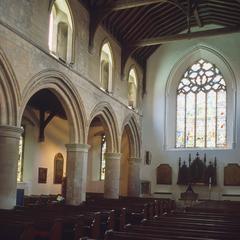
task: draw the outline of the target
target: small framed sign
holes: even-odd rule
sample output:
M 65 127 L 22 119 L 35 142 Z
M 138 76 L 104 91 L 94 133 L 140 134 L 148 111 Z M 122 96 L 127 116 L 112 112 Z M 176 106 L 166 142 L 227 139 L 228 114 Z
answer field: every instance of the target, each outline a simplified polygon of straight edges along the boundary
M 47 168 L 38 168 L 38 183 L 47 183 Z

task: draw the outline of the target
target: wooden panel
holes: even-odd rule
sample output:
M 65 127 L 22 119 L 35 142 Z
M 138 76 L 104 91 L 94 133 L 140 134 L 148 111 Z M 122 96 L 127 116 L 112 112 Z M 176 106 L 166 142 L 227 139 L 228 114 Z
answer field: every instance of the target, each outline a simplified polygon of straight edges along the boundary
M 38 168 L 38 183 L 47 183 L 47 168 Z
M 167 185 L 172 184 L 172 169 L 170 165 L 168 164 L 160 164 L 157 169 L 157 184 L 165 184 Z
M 239 165 L 234 163 L 229 163 L 224 169 L 224 185 L 227 186 L 240 186 L 240 167 Z
M 143 181 L 145 180 L 141 181 L 141 194 L 146 195 L 150 195 L 151 193 L 151 183 L 148 181 Z

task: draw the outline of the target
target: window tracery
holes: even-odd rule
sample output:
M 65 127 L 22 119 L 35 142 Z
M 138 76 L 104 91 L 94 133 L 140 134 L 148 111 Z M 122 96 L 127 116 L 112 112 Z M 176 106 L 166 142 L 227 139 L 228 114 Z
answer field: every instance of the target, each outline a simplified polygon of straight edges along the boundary
M 212 64 L 202 59 L 200 59 L 187 70 L 179 83 L 177 91 L 177 119 L 176 142 L 176 148 L 200 147 L 221 148 L 226 147 L 226 91 L 227 89 L 225 81 L 218 68 Z

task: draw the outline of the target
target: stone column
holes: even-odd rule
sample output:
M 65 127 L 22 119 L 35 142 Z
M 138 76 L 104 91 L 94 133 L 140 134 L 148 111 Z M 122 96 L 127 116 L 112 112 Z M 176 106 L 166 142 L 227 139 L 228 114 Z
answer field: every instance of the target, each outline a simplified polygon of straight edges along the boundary
M 131 196 L 136 197 L 140 195 L 140 165 L 141 159 L 133 157 L 130 157 L 128 160 L 128 196 Z
M 119 153 L 107 153 L 105 154 L 106 166 L 105 172 L 104 191 L 104 197 L 106 198 L 110 198 L 115 199 L 119 198 L 119 194 L 120 174 L 120 164 L 121 154 Z
M 0 209 L 9 209 L 13 208 L 16 204 L 16 198 L 17 176 L 17 168 L 19 149 L 19 143 L 20 137 L 23 131 L 22 129 L 17 127 L 11 126 L 0 126 Z
M 67 158 L 66 175 L 67 179 L 66 190 L 66 203 L 70 205 L 78 205 L 86 199 L 86 186 L 87 166 L 87 162 L 89 145 L 85 144 L 68 144 L 66 145 L 67 151 Z

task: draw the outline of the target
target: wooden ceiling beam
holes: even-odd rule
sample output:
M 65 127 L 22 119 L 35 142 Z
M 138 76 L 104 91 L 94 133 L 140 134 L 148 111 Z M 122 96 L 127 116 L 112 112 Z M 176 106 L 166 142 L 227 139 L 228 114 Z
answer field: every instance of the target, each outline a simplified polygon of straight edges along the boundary
M 163 11 L 156 11 L 156 12 L 151 19 L 153 23 L 146 25 L 147 27 L 145 31 L 139 32 L 135 34 L 135 39 L 147 38 L 149 36 L 154 36 L 154 34 L 159 34 L 159 32 L 157 30 L 157 29 L 162 28 L 167 25 L 167 24 L 170 19 L 170 23 L 175 22 L 171 19 L 177 16 L 177 18 L 182 18 L 181 14 L 180 16 L 176 13 L 172 7 L 167 8 L 167 6 L 165 6 L 165 8 L 160 9 Z M 158 19 L 161 19 L 161 23 L 159 23 Z M 184 20 L 185 18 L 185 16 L 183 16 Z
M 201 22 L 200 16 L 198 10 L 198 6 L 196 6 L 193 11 L 193 14 L 197 23 L 199 27 L 202 27 L 203 25 L 202 20 Z
M 146 6 L 148 5 L 162 3 L 167 2 L 171 4 L 173 4 L 177 7 L 184 11 L 185 11 L 180 4 L 178 0 L 116 0 L 110 5 L 111 11 L 117 11 L 122 10 L 139 7 Z
M 124 10 L 134 8 L 145 6 L 153 4 L 162 3 L 166 2 L 170 4 L 172 4 L 177 7 L 186 14 L 185 10 L 182 6 L 178 0 L 126 0 L 116 0 L 114 1 L 113 1 L 109 4 L 104 4 L 97 6 L 90 6 L 89 11 L 90 15 L 89 34 L 89 49 L 91 53 L 91 51 L 93 47 L 94 39 L 95 34 L 97 29 L 100 24 L 111 12 L 116 11 Z
M 181 40 L 185 40 L 199 38 L 211 37 L 213 36 L 224 35 L 239 32 L 240 30 L 240 26 L 232 26 L 234 27 L 230 27 L 215 29 L 203 31 L 188 33 L 178 34 L 174 35 L 164 36 L 156 38 L 142 39 L 144 40 L 136 41 L 134 44 L 133 42 L 133 46 L 138 47 L 142 47 L 151 46 L 173 42 Z

